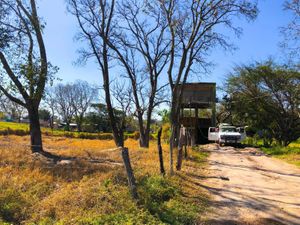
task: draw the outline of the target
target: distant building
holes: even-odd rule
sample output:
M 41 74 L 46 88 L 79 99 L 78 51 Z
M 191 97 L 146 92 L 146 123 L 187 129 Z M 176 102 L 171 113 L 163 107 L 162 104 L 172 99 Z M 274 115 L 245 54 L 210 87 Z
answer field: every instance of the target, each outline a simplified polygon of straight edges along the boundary
M 182 102 L 180 108 L 180 122 L 187 130 L 189 134 L 190 138 L 190 145 L 200 144 L 208 142 L 208 128 L 216 125 L 216 83 L 187 83 L 183 85 Z

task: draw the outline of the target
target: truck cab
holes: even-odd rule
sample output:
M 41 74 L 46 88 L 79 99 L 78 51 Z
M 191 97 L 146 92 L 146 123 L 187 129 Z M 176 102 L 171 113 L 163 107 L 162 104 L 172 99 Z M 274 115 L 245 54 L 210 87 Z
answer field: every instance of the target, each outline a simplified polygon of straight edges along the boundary
M 220 144 L 241 144 L 241 143 L 246 137 L 245 128 L 243 127 L 236 127 L 232 125 L 228 124 L 221 124 L 217 127 L 209 127 L 208 134 L 208 140 L 212 142 L 216 142 Z

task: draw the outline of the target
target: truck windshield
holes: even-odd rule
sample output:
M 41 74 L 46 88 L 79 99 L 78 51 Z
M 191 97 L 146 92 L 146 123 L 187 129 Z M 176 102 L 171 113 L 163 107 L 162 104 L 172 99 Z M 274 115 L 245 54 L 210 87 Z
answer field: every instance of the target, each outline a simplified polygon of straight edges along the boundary
M 236 128 L 234 127 L 222 127 L 221 130 L 221 132 L 237 132 Z

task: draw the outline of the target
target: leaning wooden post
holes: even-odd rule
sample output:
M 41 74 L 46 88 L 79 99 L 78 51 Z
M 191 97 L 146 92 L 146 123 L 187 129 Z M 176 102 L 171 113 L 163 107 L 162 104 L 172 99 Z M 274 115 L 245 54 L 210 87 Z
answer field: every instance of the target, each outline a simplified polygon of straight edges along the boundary
M 157 141 L 158 152 L 159 156 L 160 168 L 160 173 L 163 175 L 165 175 L 165 172 L 163 158 L 163 154 L 161 144 L 161 140 L 162 128 L 160 128 L 158 132 Z
M 184 145 L 185 154 L 184 155 L 184 156 L 186 160 L 188 158 L 187 145 Z
M 186 140 L 186 130 L 183 126 L 180 129 L 179 142 L 178 149 L 178 153 L 176 169 L 179 170 L 177 171 L 181 170 L 183 154 L 183 147 L 186 143 L 185 144 Z
M 138 199 L 137 189 L 136 184 L 136 182 L 131 165 L 128 150 L 128 148 L 124 148 L 123 146 L 122 151 L 122 157 L 124 164 L 127 175 L 128 181 L 129 186 L 132 197 L 136 200 Z
M 188 157 L 188 148 L 187 150 L 188 142 L 188 138 L 189 134 L 187 129 L 186 128 L 185 142 L 184 148 L 185 152 L 184 157 L 185 155 L 185 159 L 189 158 Z

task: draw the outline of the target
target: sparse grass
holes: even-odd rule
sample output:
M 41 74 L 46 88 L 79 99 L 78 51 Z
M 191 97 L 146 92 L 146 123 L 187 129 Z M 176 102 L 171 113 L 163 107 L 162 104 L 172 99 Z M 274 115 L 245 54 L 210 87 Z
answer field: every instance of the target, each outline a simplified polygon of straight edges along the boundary
M 42 127 L 41 129 L 43 134 L 47 136 L 61 137 L 76 138 L 82 139 L 99 140 L 113 140 L 113 136 L 112 133 L 93 133 L 83 132 L 69 131 L 65 131 L 61 129 L 57 129 L 51 130 L 52 129 L 46 127 Z M 29 124 L 10 122 L 6 122 L 0 121 L 0 135 L 11 135 L 24 136 L 29 135 Z M 125 133 L 124 136 L 126 138 L 139 139 L 139 135 L 138 131 L 133 133 Z M 154 138 L 151 134 L 151 138 L 153 139 Z
M 295 165 L 299 167 L 300 167 L 300 145 L 297 143 L 291 143 L 290 145 L 286 147 L 276 146 L 267 148 L 263 147 L 261 149 L 267 154 L 272 156 L 283 160 L 287 162 Z
M 271 156 L 276 158 L 281 159 L 287 162 L 295 165 L 299 167 L 300 167 L 300 138 L 296 141 L 289 144 L 288 146 L 284 147 L 277 145 L 274 141 L 273 146 L 268 147 L 264 147 L 263 142 L 263 140 L 259 139 L 254 139 L 250 137 L 247 137 L 245 144 L 247 144 L 251 146 L 258 147 L 262 149 L 262 151 Z
M 190 174 L 201 174 L 201 167 L 205 166 L 207 153 L 189 149 L 189 159 L 184 161 L 183 170 L 170 177 L 163 177 L 159 175 L 159 167 L 156 143 L 152 141 L 149 149 L 140 149 L 136 140 L 130 139 L 126 140 L 126 145 L 130 151 L 131 160 L 138 184 L 138 192 L 141 200 L 137 205 L 131 198 L 127 186 L 127 182 L 122 164 L 121 166 L 97 163 L 91 163 L 88 159 L 92 158 L 112 160 L 112 161 L 122 163 L 119 150 L 114 150 L 115 145 L 112 140 L 91 140 L 75 139 L 62 137 L 44 136 L 44 147 L 47 151 L 60 155 L 78 157 L 76 161 L 66 164 L 54 164 L 44 159 L 32 155 L 28 146 L 29 136 L 0 136 L 0 224 L 16 224 L 20 223 L 27 224 L 112 224 L 195 224 L 201 219 L 201 215 L 206 208 L 208 195 L 198 184 L 202 180 L 198 180 Z M 165 165 L 167 170 L 169 160 L 168 145 L 163 145 Z
M 5 130 L 9 128 L 13 130 L 18 130 L 16 129 L 23 130 L 29 130 L 29 126 L 28 124 L 18 123 L 10 122 L 6 122 L 0 121 L 0 130 Z

